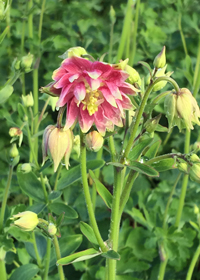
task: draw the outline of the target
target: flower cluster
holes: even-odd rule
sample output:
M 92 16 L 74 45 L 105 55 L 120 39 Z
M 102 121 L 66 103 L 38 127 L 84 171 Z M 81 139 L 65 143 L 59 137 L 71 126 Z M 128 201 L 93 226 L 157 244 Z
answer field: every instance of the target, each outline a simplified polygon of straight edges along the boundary
M 49 85 L 49 91 L 60 98 L 57 103 L 57 107 L 64 107 L 67 103 L 67 115 L 65 127 L 67 129 L 73 126 L 78 120 L 82 132 L 86 133 L 94 123 L 99 131 L 103 136 L 107 130 L 114 131 L 114 125 L 121 127 L 123 124 L 121 119 L 125 117 L 124 112 L 125 109 L 132 109 L 132 103 L 127 95 L 135 95 L 135 88 L 125 81 L 130 76 L 126 72 L 111 65 L 102 62 L 96 61 L 93 62 L 77 56 L 72 56 L 65 59 L 57 70 L 54 71 L 53 76 L 54 82 Z

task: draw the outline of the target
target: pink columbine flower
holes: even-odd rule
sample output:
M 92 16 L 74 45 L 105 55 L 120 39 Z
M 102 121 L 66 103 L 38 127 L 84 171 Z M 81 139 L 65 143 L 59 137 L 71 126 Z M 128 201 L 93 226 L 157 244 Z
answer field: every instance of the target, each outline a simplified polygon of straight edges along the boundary
M 125 117 L 124 113 L 124 109 L 132 109 L 132 103 L 127 95 L 134 95 L 135 93 L 134 87 L 125 81 L 129 76 L 125 71 L 118 69 L 111 65 L 97 61 L 93 62 L 77 56 L 73 56 L 64 60 L 59 68 L 55 70 L 52 77 L 55 82 L 49 85 L 50 86 L 49 91 L 60 97 L 57 103 L 57 107 L 61 107 L 67 104 L 67 115 L 65 129 L 72 127 L 77 120 L 79 122 L 82 132 L 85 133 L 90 129 L 93 124 L 95 124 L 99 132 L 104 135 L 106 130 L 107 129 L 113 131 L 115 125 L 121 127 L 123 124 L 121 119 Z

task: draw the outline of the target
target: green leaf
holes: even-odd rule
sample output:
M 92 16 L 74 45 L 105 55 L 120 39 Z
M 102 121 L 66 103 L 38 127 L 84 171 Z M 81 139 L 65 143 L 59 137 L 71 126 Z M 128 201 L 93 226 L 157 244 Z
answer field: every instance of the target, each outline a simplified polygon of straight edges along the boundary
M 75 219 L 78 218 L 78 213 L 70 206 L 63 203 L 58 203 L 54 202 L 56 203 L 51 203 L 49 206 L 50 210 L 57 215 L 59 215 L 63 213 L 63 212 L 65 213 L 65 217 L 67 217 L 71 219 Z
M 1 44 L 8 32 L 10 28 L 8 25 L 1 34 L 0 37 L 0 44 Z
M 60 197 L 62 193 L 59 191 L 53 191 L 49 194 L 48 199 L 51 200 L 55 200 Z
M 137 160 L 138 158 L 147 146 L 151 145 L 149 144 L 154 140 L 151 138 L 147 139 L 146 139 L 142 141 L 135 146 L 133 148 L 129 154 L 128 157 L 131 160 Z
M 150 166 L 154 168 L 159 172 L 161 172 L 169 170 L 174 168 L 175 159 L 171 158 L 166 158 L 168 159 L 164 159 L 150 164 Z M 148 161 L 145 163 L 148 164 Z
M 112 196 L 111 194 L 107 189 L 96 177 L 94 173 L 90 170 L 89 169 L 89 173 L 91 177 L 95 184 L 96 188 L 97 191 L 104 201 L 107 206 L 111 209 L 112 205 Z
M 200 232 L 200 229 L 198 225 L 192 221 L 190 221 L 190 223 L 193 228 L 197 230 L 197 232 Z
M 120 255 L 116 252 L 114 250 L 110 250 L 106 252 L 101 255 L 103 257 L 110 259 L 120 260 Z
M 81 261 L 96 257 L 97 256 L 101 254 L 102 253 L 92 248 L 90 249 L 88 249 L 71 255 L 60 259 L 56 262 L 58 263 L 56 264 L 65 265 L 72 263 Z
M 80 229 L 81 231 L 92 244 L 94 244 L 96 250 L 97 249 L 99 248 L 98 242 L 95 235 L 93 230 L 88 224 L 81 221 L 80 224 Z
M 42 203 L 35 203 L 27 208 L 27 211 L 31 211 L 37 214 L 39 214 L 43 209 L 44 211 L 44 209 L 46 206 L 46 204 Z
M 105 164 L 107 165 L 111 165 L 116 167 L 123 168 L 126 166 L 122 164 L 117 162 L 109 162 Z
M 161 142 L 161 140 L 159 140 L 157 141 L 151 145 L 147 152 L 145 154 L 146 157 L 150 159 L 154 158 L 156 155 L 160 146 Z
M 1 89 L 0 90 L 0 104 L 4 103 L 12 94 L 13 92 L 13 87 L 11 85 L 7 85 L 5 86 Z
M 132 208 L 131 212 L 130 210 L 124 211 L 128 214 L 137 222 L 144 226 L 148 228 L 152 228 L 148 223 L 146 219 L 145 219 L 143 215 L 140 211 L 141 210 L 135 209 L 137 208 Z
M 46 239 L 43 235 L 36 233 L 35 235 L 37 248 L 38 250 L 39 255 L 41 259 L 43 259 L 46 253 L 47 243 Z M 34 247 L 33 243 L 29 242 L 25 242 L 25 245 L 26 249 L 30 256 L 36 260 L 37 260 Z
M 163 126 L 159 124 L 157 124 L 155 131 L 162 132 L 168 132 L 168 128 Z
M 159 177 L 159 173 L 153 168 L 145 164 L 135 161 L 131 161 L 130 165 L 127 165 L 127 167 L 140 173 L 147 175 L 151 177 Z
M 62 190 L 64 189 L 75 182 L 81 179 L 81 174 L 80 165 L 74 167 L 67 170 L 66 170 L 65 174 L 62 176 L 58 182 L 58 190 Z M 105 163 L 103 160 L 90 160 L 92 161 L 87 161 L 87 170 L 89 169 L 94 170 L 102 167 Z
M 20 187 L 25 194 L 33 199 L 38 202 L 45 202 L 45 199 L 41 183 L 33 172 L 25 173 L 24 173 L 20 171 L 20 166 L 22 165 L 19 165 L 17 169 L 17 177 Z
M 17 240 L 19 241 L 26 242 L 31 240 L 31 236 L 30 232 L 27 232 L 23 231 L 19 228 L 15 226 L 11 226 L 8 230 L 8 233 L 12 236 Z
M 14 280 L 18 279 L 23 280 L 32 280 L 34 276 L 38 273 L 39 269 L 37 265 L 33 264 L 25 264 L 25 265 L 18 267 L 14 272 L 9 279 L 10 280 Z
M 18 103 L 18 113 L 21 119 L 24 119 L 25 114 L 26 115 L 24 107 L 21 103 Z

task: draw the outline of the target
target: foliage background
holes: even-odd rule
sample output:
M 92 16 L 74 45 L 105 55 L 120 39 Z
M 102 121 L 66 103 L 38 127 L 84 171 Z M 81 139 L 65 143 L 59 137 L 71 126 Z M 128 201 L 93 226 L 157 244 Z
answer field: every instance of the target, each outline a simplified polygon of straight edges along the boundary
M 112 63 L 115 63 L 126 9 L 126 1 L 97 0 L 87 1 L 64 1 L 50 0 L 46 1 L 42 30 L 42 39 L 40 44 L 38 38 L 38 27 L 41 8 L 41 1 L 35 0 L 32 10 L 28 11 L 27 1 L 14 0 L 10 12 L 10 20 L 1 20 L 1 32 L 9 23 L 10 29 L 0 48 L 0 77 L 0 86 L 4 85 L 11 73 L 11 66 L 15 58 L 19 58 L 31 51 L 34 55 L 34 63 L 40 56 L 39 75 L 39 88 L 51 82 L 52 73 L 61 63 L 59 56 L 69 48 L 75 46 L 82 46 L 97 59 L 109 50 L 110 30 L 111 23 L 109 13 L 111 4 L 116 12 L 116 22 L 114 27 Z M 185 205 L 181 222 L 181 230 L 179 234 L 175 234 L 172 226 L 168 232 L 162 232 L 163 217 L 168 197 L 177 175 L 177 170 L 171 170 L 161 174 L 160 178 L 151 180 L 143 176 L 139 176 L 135 184 L 124 214 L 120 236 L 119 252 L 122 256 L 118 266 L 118 280 L 141 280 L 146 279 L 153 280 L 157 278 L 160 260 L 159 248 L 164 242 L 170 256 L 165 279 L 176 280 L 185 278 L 190 261 L 199 242 L 199 236 L 190 224 L 190 221 L 197 222 L 197 216 L 194 212 L 194 205 L 200 206 L 199 184 L 189 181 Z M 141 75 L 147 75 L 147 71 L 138 64 L 140 60 L 148 62 L 152 67 L 152 60 L 160 51 L 166 45 L 168 70 L 174 71 L 173 78 L 177 80 L 181 87 L 187 87 L 192 90 L 194 71 L 199 45 L 200 27 L 199 17 L 200 7 L 198 0 L 191 1 L 187 0 L 178 1 L 168 0 L 148 0 L 140 2 L 139 22 L 136 43 L 136 52 L 134 62 L 134 66 Z M 63 251 L 64 256 L 73 252 L 79 247 L 79 250 L 87 248 L 88 242 L 81 234 L 79 227 L 80 220 L 88 222 L 88 218 L 80 182 L 77 182 L 65 189 L 63 193 L 64 202 L 74 208 L 78 214 L 78 219 L 65 218 L 61 232 L 60 246 Z M 18 103 L 21 103 L 22 82 L 20 78 L 14 85 L 14 93 L 0 110 L 0 199 L 7 181 L 8 165 L 8 150 L 10 146 L 10 138 L 8 131 L 11 126 L 20 126 L 23 117 L 18 114 Z M 91 260 L 64 267 L 67 278 L 77 280 L 103 279 L 103 259 L 96 258 Z M 8 253 L 6 259 L 8 272 L 11 273 L 15 267 L 12 261 L 16 261 L 22 265 L 29 263 L 35 263 L 35 258 L 32 252 L 29 233 L 23 234 L 11 233 L 14 237 L 14 243 L 17 249 L 17 253 Z M 12 181 L 6 215 L 10 216 L 15 207 L 15 212 L 27 209 L 28 205 L 28 197 L 21 191 L 15 171 Z M 156 138 L 163 140 L 159 151 L 170 152 L 174 149 L 183 153 L 184 143 L 184 133 L 180 133 L 175 128 L 170 138 L 165 144 L 166 133 L 157 133 Z M 96 215 L 104 240 L 108 239 L 108 231 L 110 219 L 110 213 L 98 196 L 96 207 Z M 173 225 L 177 209 L 182 184 L 178 183 L 169 211 L 168 225 Z M 101 171 L 100 178 L 112 193 L 113 178 L 110 167 L 104 167 Z M 46 125 L 55 123 L 57 113 L 52 111 L 49 105 L 47 115 L 40 126 L 41 134 Z M 29 162 L 28 145 L 26 133 L 20 151 L 20 163 Z M 33 38 L 29 38 L 27 21 L 29 13 L 33 14 L 34 29 Z M 40 257 L 45 259 L 46 247 L 46 239 L 38 234 L 38 243 L 41 247 Z M 32 92 L 32 72 L 25 74 L 26 88 L 26 93 Z M 50 279 L 58 279 L 57 270 L 55 266 L 55 257 L 51 258 Z M 55 179 L 51 166 L 44 171 L 50 182 L 50 187 L 54 185 Z M 134 27 L 135 8 L 133 8 L 133 21 L 130 25 L 130 52 L 133 43 L 132 38 Z M 191 145 L 199 138 L 198 127 L 192 132 Z M 41 111 L 47 97 L 40 95 L 39 111 Z M 25 33 L 24 48 L 22 48 L 22 38 L 23 22 L 25 22 Z M 72 167 L 78 163 L 75 153 L 71 162 Z M 197 266 L 192 279 L 199 279 Z M 109 161 L 109 154 L 104 150 L 104 160 Z M 163 112 L 163 106 L 157 106 L 157 112 Z M 96 156 L 91 152 L 87 159 L 92 159 Z M 167 127 L 167 120 L 163 117 L 161 121 Z M 38 142 L 41 156 L 41 135 Z M 63 202 L 59 196 L 55 202 Z M 122 58 L 126 59 L 126 48 Z M 133 213 L 132 207 L 139 210 Z M 40 155 L 39 162 L 43 160 Z M 143 219 L 147 220 L 147 226 Z M 119 146 L 121 140 L 119 135 Z

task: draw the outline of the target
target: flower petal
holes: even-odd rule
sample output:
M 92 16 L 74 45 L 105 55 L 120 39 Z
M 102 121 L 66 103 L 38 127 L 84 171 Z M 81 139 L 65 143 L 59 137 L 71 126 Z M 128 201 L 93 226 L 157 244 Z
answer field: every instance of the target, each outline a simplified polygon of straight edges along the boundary
M 109 89 L 111 93 L 114 97 L 115 99 L 119 99 L 122 100 L 122 98 L 119 88 L 112 82 L 106 82 L 108 81 L 105 82 Z
M 90 116 L 87 110 L 83 110 L 83 106 L 81 103 L 80 109 L 79 122 L 82 132 L 85 133 L 90 129 L 93 124 L 94 120 L 94 115 Z
M 69 129 L 75 122 L 79 115 L 79 107 L 78 109 L 77 104 L 74 99 L 73 99 L 69 101 L 68 104 L 66 118 L 65 130 Z
M 84 99 L 86 95 L 86 91 L 84 82 L 81 82 L 77 84 L 74 89 L 74 94 L 76 98 L 79 102 L 83 100 Z
M 117 106 L 115 99 L 108 88 L 104 86 L 102 87 L 101 88 L 100 86 L 99 91 L 101 91 L 104 97 L 107 101 L 109 103 L 114 107 L 118 107 Z

